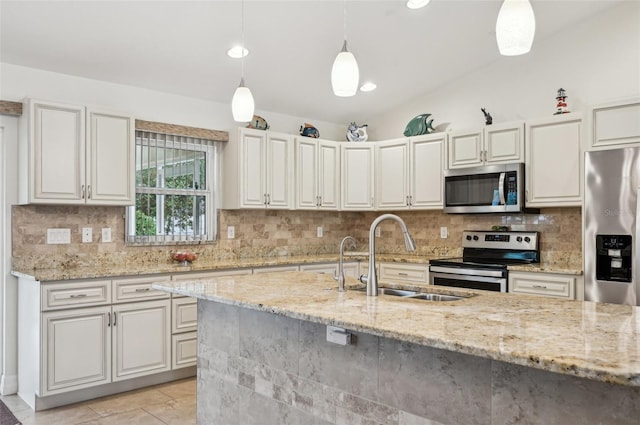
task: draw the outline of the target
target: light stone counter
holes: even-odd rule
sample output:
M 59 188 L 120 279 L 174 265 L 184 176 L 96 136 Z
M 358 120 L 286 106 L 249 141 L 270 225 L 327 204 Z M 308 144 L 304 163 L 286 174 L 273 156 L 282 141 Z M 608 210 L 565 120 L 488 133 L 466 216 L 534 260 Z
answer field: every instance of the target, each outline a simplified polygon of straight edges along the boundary
M 434 302 L 383 296 L 367 298 L 364 293 L 350 290 L 344 293 L 337 293 L 335 281 L 329 276 L 298 272 L 288 272 L 263 275 L 234 276 L 214 279 L 154 284 L 154 288 L 192 297 L 317 323 L 342 327 L 351 330 L 411 343 L 588 379 L 629 386 L 640 386 L 640 307 L 561 300 L 521 295 L 474 291 L 475 296 L 454 302 Z M 429 291 L 451 293 L 445 289 L 430 288 Z M 348 279 L 347 284 L 357 285 L 356 279 Z
M 32 268 L 15 268 L 11 271 L 15 276 L 32 279 L 41 282 L 79 279 L 102 278 L 169 273 L 178 273 L 198 271 L 212 271 L 219 270 L 318 263 L 329 263 L 338 261 L 338 255 L 320 255 L 268 257 L 235 259 L 199 259 L 185 266 L 176 262 L 159 263 L 155 262 L 126 262 L 122 264 L 107 264 L 89 267 L 64 266 L 53 268 L 40 268 L 36 265 Z M 577 275 L 581 275 L 583 270 L 569 264 L 555 263 L 551 264 L 541 263 L 536 265 L 508 266 L 508 270 L 547 273 L 555 273 Z M 405 254 L 376 254 L 377 262 L 394 262 L 414 264 L 428 264 L 434 257 Z M 368 252 L 345 252 L 345 261 L 368 261 Z

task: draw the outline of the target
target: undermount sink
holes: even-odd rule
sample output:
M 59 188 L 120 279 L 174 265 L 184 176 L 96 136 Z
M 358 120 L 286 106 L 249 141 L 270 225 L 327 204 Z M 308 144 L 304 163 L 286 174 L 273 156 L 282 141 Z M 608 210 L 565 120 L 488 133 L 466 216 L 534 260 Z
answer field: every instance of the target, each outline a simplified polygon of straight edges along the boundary
M 424 300 L 431 301 L 455 301 L 463 299 L 468 297 L 463 296 L 433 293 L 424 293 L 415 291 L 382 287 L 378 289 L 378 295 L 389 295 L 403 298 Z M 366 292 L 366 287 L 362 288 L 356 288 L 352 290 Z

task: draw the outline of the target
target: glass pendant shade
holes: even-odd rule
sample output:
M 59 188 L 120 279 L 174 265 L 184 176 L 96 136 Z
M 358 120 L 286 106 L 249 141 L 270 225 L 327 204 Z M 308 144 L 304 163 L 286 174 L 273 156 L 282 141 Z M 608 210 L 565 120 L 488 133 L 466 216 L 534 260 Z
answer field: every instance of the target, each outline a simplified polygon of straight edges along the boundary
M 533 10 L 529 0 L 504 0 L 499 12 L 496 24 L 496 38 L 500 54 L 507 56 L 512 56 L 521 55 L 529 52 L 533 43 L 535 32 L 535 18 Z
M 241 79 L 240 85 L 239 85 L 234 94 L 232 101 L 232 111 L 233 117 L 236 122 L 250 122 L 253 118 L 255 106 L 252 94 L 249 88 L 245 86 L 244 79 Z
M 333 91 L 336 96 L 343 97 L 347 97 L 354 96 L 357 92 L 359 81 L 359 67 L 353 54 L 347 50 L 347 42 L 345 39 L 341 53 L 339 52 L 333 64 L 331 74 L 331 79 Z

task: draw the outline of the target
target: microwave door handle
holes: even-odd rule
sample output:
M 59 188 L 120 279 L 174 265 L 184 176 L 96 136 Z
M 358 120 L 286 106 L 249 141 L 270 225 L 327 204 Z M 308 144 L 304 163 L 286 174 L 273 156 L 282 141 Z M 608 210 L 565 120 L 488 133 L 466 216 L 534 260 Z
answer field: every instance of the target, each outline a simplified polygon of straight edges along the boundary
M 504 187 L 505 189 L 505 182 L 506 174 L 507 173 L 504 172 L 500 173 L 499 183 L 499 187 L 500 205 L 504 205 L 506 204 Z

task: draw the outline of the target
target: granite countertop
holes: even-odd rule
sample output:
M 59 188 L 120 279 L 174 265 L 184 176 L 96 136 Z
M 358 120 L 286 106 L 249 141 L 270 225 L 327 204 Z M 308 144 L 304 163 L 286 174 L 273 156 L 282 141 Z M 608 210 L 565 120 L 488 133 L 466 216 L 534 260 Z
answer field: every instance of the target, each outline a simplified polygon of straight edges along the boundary
M 235 276 L 170 283 L 166 282 L 154 284 L 154 288 L 198 298 L 286 316 L 297 319 L 342 327 L 347 329 L 554 372 L 622 385 L 640 386 L 640 307 L 556 299 L 514 294 L 429 288 L 430 292 L 476 294 L 463 300 L 448 302 L 435 302 L 397 298 L 392 296 L 367 297 L 363 292 L 350 290 L 338 293 L 335 282 L 330 276 L 301 272 L 282 272 L 263 275 Z M 347 284 L 352 286 L 358 284 L 354 278 L 347 278 Z
M 185 266 L 176 262 L 157 263 L 138 263 L 134 262 L 117 265 L 111 264 L 76 267 L 39 268 L 25 269 L 13 269 L 12 274 L 19 277 L 28 278 L 40 281 L 54 281 L 78 279 L 100 278 L 186 272 L 277 266 L 318 263 L 329 263 L 338 261 L 338 254 L 319 254 L 321 255 L 268 257 L 236 259 L 215 259 L 209 260 L 199 259 Z M 540 263 L 535 265 L 509 266 L 508 270 L 581 275 L 583 270 L 569 265 Z M 436 257 L 420 255 L 400 254 L 376 254 L 376 261 L 381 262 L 395 262 L 419 264 L 427 264 Z M 345 252 L 344 261 L 368 261 L 368 252 Z

